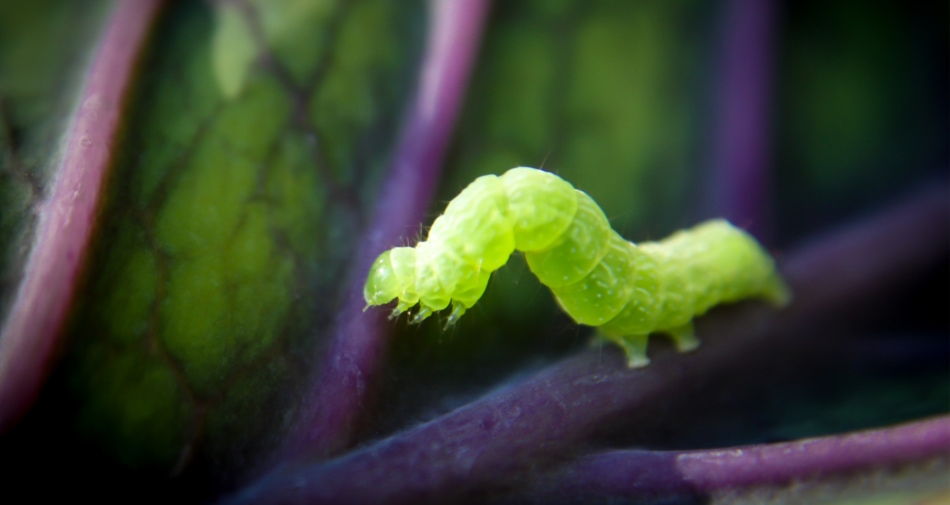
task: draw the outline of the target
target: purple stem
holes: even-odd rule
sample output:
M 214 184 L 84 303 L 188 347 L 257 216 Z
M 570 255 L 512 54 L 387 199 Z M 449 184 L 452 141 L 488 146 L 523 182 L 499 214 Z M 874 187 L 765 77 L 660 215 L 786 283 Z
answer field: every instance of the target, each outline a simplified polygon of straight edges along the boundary
M 352 444 L 360 417 L 368 410 L 391 328 L 382 309 L 364 311 L 363 286 L 370 265 L 381 252 L 404 241 L 418 231 L 438 181 L 442 159 L 463 100 L 465 88 L 474 62 L 489 4 L 488 0 L 458 0 L 449 2 L 434 0 L 430 4 L 431 26 L 417 91 L 390 172 L 381 192 L 376 214 L 361 243 L 343 307 L 337 317 L 330 347 L 324 363 L 303 403 L 304 409 L 288 439 L 283 454 L 284 460 L 301 456 L 323 457 L 336 453 Z
M 728 0 L 725 4 L 724 20 L 722 24 L 723 41 L 715 101 L 715 123 L 713 132 L 711 210 L 763 239 L 770 227 L 769 190 L 770 146 L 770 107 L 772 87 L 772 61 L 776 5 L 774 0 Z
M 86 257 L 91 234 L 100 202 L 100 190 L 110 162 L 123 105 L 132 80 L 136 63 L 162 2 L 158 0 L 123 0 L 116 5 L 97 50 L 66 140 L 64 156 L 55 176 L 49 198 L 39 205 L 36 238 L 26 264 L 25 272 L 0 338 L 0 434 L 11 427 L 30 409 L 53 363 L 56 348 Z
M 950 221 L 946 186 L 920 193 L 914 200 L 798 253 L 789 263 L 786 275 L 797 297 L 794 305 L 778 313 L 760 304 L 746 304 L 712 313 L 698 321 L 698 333 L 704 338 L 701 351 L 683 355 L 670 352 L 654 357 L 652 365 L 643 369 L 626 369 L 622 355 L 612 347 L 572 357 L 522 382 L 500 390 L 444 416 L 330 462 L 297 466 L 285 465 L 249 486 L 232 503 L 400 503 L 447 502 L 489 488 L 509 484 L 535 465 L 557 458 L 613 423 L 635 432 L 640 424 L 649 423 L 680 398 L 689 398 L 692 390 L 707 391 L 711 380 L 755 381 L 749 370 L 770 370 L 781 363 L 794 369 L 804 363 L 812 366 L 818 356 L 841 361 L 844 350 L 828 341 L 826 332 L 813 330 L 829 317 L 868 308 L 863 296 L 870 292 L 883 293 L 900 280 L 913 277 L 946 257 L 950 244 L 932 238 L 946 236 Z
M 538 482 L 527 493 L 516 496 L 519 503 L 571 503 L 583 500 L 621 500 L 653 495 L 694 495 L 753 486 L 773 485 L 824 477 L 873 467 L 880 468 L 922 461 L 950 454 L 950 415 L 881 429 L 772 444 L 743 446 L 709 450 L 667 452 L 636 450 L 611 451 L 580 459 Z

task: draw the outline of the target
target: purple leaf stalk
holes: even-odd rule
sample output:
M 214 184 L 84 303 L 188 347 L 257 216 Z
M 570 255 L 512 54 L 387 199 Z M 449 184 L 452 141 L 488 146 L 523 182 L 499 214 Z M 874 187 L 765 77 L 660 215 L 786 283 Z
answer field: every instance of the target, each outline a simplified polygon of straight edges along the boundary
M 65 140 L 62 161 L 56 169 L 48 195 L 38 206 L 37 238 L 27 260 L 25 272 L 0 335 L 0 433 L 6 432 L 23 416 L 34 402 L 53 363 L 58 342 L 87 254 L 89 242 L 99 207 L 102 184 L 111 159 L 124 102 L 132 81 L 136 63 L 162 2 L 158 0 L 123 0 L 117 3 L 101 39 Z
M 536 486 L 517 498 L 520 503 L 575 503 L 582 500 L 613 498 L 631 499 L 661 495 L 698 495 L 772 484 L 778 485 L 808 478 L 817 478 L 824 475 L 858 471 L 873 465 L 889 464 L 894 465 L 923 461 L 943 456 L 950 445 L 950 416 L 903 424 L 893 427 L 839 435 L 797 440 L 792 442 L 691 451 L 651 451 L 637 450 L 609 451 L 582 458 L 553 474 L 539 480 Z
M 727 219 L 751 232 L 761 239 L 768 239 L 770 224 L 769 194 L 772 71 L 772 50 L 776 20 L 776 2 L 772 0 L 728 0 L 724 5 L 721 46 L 715 85 L 714 116 L 715 126 L 710 133 L 712 138 L 710 192 L 712 214 Z
M 449 2 L 434 0 L 430 2 L 430 30 L 416 94 L 409 110 L 402 137 L 380 196 L 376 214 L 365 232 L 357 253 L 343 307 L 337 316 L 329 350 L 309 393 L 303 400 L 303 412 L 287 440 L 283 458 L 306 457 L 322 457 L 335 454 L 352 444 L 359 419 L 370 407 L 391 326 L 381 311 L 364 312 L 363 283 L 372 261 L 382 252 L 415 233 L 427 210 L 439 178 L 442 159 L 463 99 L 465 87 L 474 62 L 489 4 L 488 0 L 461 0 Z

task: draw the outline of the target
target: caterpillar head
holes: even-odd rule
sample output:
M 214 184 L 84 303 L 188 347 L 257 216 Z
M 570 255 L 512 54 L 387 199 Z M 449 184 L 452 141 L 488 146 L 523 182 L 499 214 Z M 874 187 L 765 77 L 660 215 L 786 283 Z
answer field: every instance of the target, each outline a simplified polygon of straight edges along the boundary
M 397 315 L 407 310 L 419 302 L 419 298 L 416 289 L 415 274 L 416 250 L 408 247 L 397 247 L 382 253 L 372 264 L 364 289 L 364 298 L 368 306 L 375 305 L 384 305 L 398 298 L 398 304 L 392 315 Z

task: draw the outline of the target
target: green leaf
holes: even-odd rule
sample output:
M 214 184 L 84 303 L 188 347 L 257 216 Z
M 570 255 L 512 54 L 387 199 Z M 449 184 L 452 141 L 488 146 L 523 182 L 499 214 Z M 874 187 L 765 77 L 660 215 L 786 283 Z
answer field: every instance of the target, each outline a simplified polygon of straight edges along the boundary
M 386 165 L 405 101 L 414 82 L 423 3 L 396 5 L 380 0 L 364 0 L 337 7 L 331 2 L 312 9 L 299 2 L 217 2 L 212 12 L 206 4 L 186 2 L 172 8 L 158 28 L 135 99 L 131 105 L 84 296 L 73 325 L 72 388 L 80 401 L 84 431 L 100 439 L 127 464 L 165 467 L 210 457 L 226 467 L 262 447 L 263 433 L 284 423 L 283 400 L 308 373 L 311 356 L 326 332 L 358 233 L 355 226 L 373 203 L 359 200 Z M 296 38 L 302 32 L 318 34 L 319 44 Z

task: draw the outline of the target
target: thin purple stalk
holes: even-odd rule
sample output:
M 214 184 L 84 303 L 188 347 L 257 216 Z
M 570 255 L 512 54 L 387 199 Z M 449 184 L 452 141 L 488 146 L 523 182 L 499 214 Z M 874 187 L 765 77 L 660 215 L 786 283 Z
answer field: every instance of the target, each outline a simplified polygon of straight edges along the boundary
M 158 0 L 124 0 L 117 4 L 99 44 L 66 139 L 64 157 L 58 169 L 48 198 L 39 205 L 36 239 L 26 264 L 25 272 L 0 338 L 0 434 L 11 427 L 30 409 L 53 363 L 57 345 L 86 257 L 91 234 L 100 202 L 100 190 L 110 162 L 124 102 L 132 80 L 136 63 L 162 2 Z
M 712 132 L 712 180 L 711 203 L 713 214 L 725 217 L 734 223 L 747 229 L 759 238 L 767 238 L 770 226 L 770 172 L 772 67 L 776 6 L 774 0 L 727 0 L 721 32 L 723 36 L 716 90 L 714 127 Z
M 868 308 L 865 293 L 886 293 L 892 285 L 926 270 L 947 255 L 950 244 L 932 238 L 945 236 L 950 223 L 946 187 L 921 193 L 914 200 L 798 253 L 789 263 L 787 277 L 797 297 L 794 305 L 779 313 L 758 304 L 747 304 L 713 313 L 699 321 L 697 331 L 704 341 L 699 352 L 684 354 L 667 353 L 655 356 L 652 365 L 643 369 L 626 369 L 622 355 L 612 348 L 584 353 L 563 361 L 522 382 L 500 390 L 440 418 L 327 463 L 281 467 L 250 486 L 231 503 L 412 503 L 453 501 L 488 488 L 507 485 L 532 467 L 557 458 L 612 424 L 635 432 L 695 390 L 708 391 L 710 380 L 749 380 L 749 370 L 769 370 L 781 364 L 792 367 L 814 364 L 819 355 L 839 363 L 846 351 L 828 341 L 827 332 L 815 331 L 829 317 Z
M 381 252 L 404 241 L 418 231 L 439 179 L 442 159 L 461 105 L 469 75 L 474 64 L 489 3 L 485 0 L 461 0 L 448 2 L 433 0 L 430 4 L 431 26 L 417 91 L 389 174 L 380 196 L 376 214 L 360 245 L 344 304 L 335 322 L 332 341 L 321 370 L 303 402 L 304 410 L 284 449 L 284 460 L 298 456 L 323 457 L 336 453 L 352 444 L 360 418 L 369 407 L 391 327 L 383 310 L 375 309 L 364 312 L 363 285 L 371 263 Z
M 882 468 L 929 460 L 950 454 L 950 415 L 881 429 L 806 439 L 783 443 L 744 446 L 707 450 L 669 452 L 636 450 L 611 451 L 583 458 L 552 474 L 534 485 L 532 491 L 517 496 L 519 503 L 560 503 L 578 501 L 583 499 L 620 500 L 653 495 L 693 495 L 756 486 L 773 485 L 810 480 L 872 467 Z

